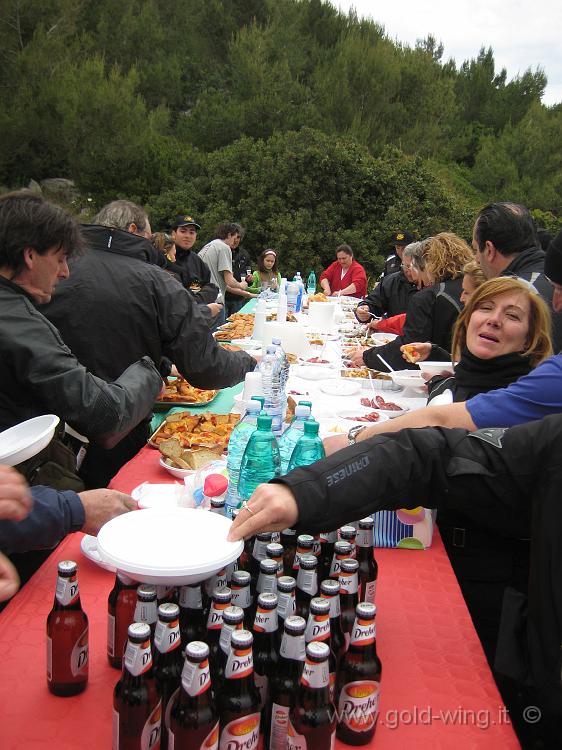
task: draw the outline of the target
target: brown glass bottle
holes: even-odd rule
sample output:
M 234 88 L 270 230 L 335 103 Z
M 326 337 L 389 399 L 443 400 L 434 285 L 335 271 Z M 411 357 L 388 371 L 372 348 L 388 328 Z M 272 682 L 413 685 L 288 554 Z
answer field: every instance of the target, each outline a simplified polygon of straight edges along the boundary
M 137 601 L 133 618 L 135 622 L 146 622 L 149 626 L 151 630 L 151 639 L 153 643 L 157 619 L 158 619 L 157 608 L 157 594 L 155 586 L 147 584 L 140 584 L 137 589 Z
M 330 622 L 330 602 L 326 598 L 316 597 L 311 600 L 309 616 L 305 633 L 305 641 L 307 644 L 314 641 L 326 643 L 330 650 L 329 657 L 329 678 L 330 700 L 333 701 L 335 693 L 335 689 L 337 669 L 337 661 L 332 646 Z
M 295 601 L 296 579 L 291 576 L 281 576 L 277 582 L 278 607 L 277 609 L 279 629 L 279 645 L 281 642 L 284 623 L 287 618 L 295 614 Z
M 295 614 L 304 618 L 306 623 L 308 619 L 310 600 L 318 594 L 318 585 L 316 569 L 317 567 L 317 558 L 313 555 L 309 554 L 307 555 L 302 555 L 300 559 L 295 596 Z
M 122 573 L 117 571 L 114 586 L 108 597 L 108 618 L 107 651 L 109 664 L 114 668 L 121 669 L 123 654 L 126 646 L 128 626 L 133 622 L 137 599 L 137 583 Z
M 271 543 L 272 532 L 264 532 L 256 535 L 253 546 L 249 570 L 251 577 L 251 591 L 253 596 L 255 597 L 257 581 L 259 574 L 261 560 L 266 559 L 266 551 L 267 545 Z
M 166 603 L 158 606 L 158 620 L 155 631 L 153 655 L 153 672 L 162 703 L 162 716 L 166 717 L 169 700 L 179 686 L 184 660 L 182 654 L 179 621 L 179 608 L 177 604 L 171 603 Z M 168 736 L 162 723 L 161 750 L 167 750 L 168 744 Z
M 255 589 L 255 596 L 250 611 L 252 619 L 252 628 L 258 605 L 258 598 L 261 593 L 277 593 L 277 562 L 268 558 L 264 558 L 260 563 L 260 570 Z
M 344 525 L 339 530 L 339 535 L 340 541 L 347 541 L 351 546 L 351 553 L 348 557 L 355 558 L 356 556 L 356 537 L 357 531 L 354 526 L 350 525 Z
M 280 541 L 283 547 L 283 571 L 285 576 L 291 576 L 292 574 L 294 558 L 296 551 L 296 546 L 297 534 L 295 530 L 289 528 L 282 531 Z
M 211 604 L 207 621 L 207 626 L 205 640 L 210 649 L 209 660 L 211 675 L 214 684 L 217 684 L 218 676 L 218 662 L 220 646 L 219 643 L 223 620 L 222 616 L 223 612 L 231 603 L 231 591 L 229 587 L 222 587 L 214 590 L 211 599 Z
M 358 575 L 359 577 L 359 597 L 360 601 L 364 601 L 374 604 L 375 600 L 378 575 L 378 566 L 374 557 L 373 538 L 373 529 L 374 523 L 372 517 L 367 517 L 359 521 L 356 539 L 356 555 L 359 565 Z
M 289 720 L 287 749 L 298 748 L 307 748 L 307 750 L 331 750 L 334 745 L 336 726 L 336 719 L 335 708 L 330 698 L 329 691 L 329 648 L 325 643 L 317 642 L 310 642 L 306 648 L 306 659 L 300 681 L 296 704 L 290 709 Z
M 341 616 L 340 599 L 339 595 L 340 589 L 339 581 L 331 579 L 325 579 L 321 584 L 320 591 L 321 598 L 326 598 L 330 603 L 330 625 L 332 649 L 336 658 L 337 666 L 339 667 L 340 660 L 345 652 L 346 646 L 345 638 L 341 624 Z
M 231 641 L 232 631 L 244 629 L 244 612 L 241 607 L 230 605 L 222 611 L 222 625 L 219 640 L 219 647 L 217 658 L 217 676 L 213 683 L 213 688 L 216 694 L 223 684 L 227 660 L 231 650 Z
M 370 603 L 364 602 L 357 605 L 355 621 L 348 650 L 340 664 L 336 688 L 336 701 L 338 708 L 338 718 L 337 737 L 347 744 L 354 745 L 364 745 L 370 743 L 376 730 L 378 715 L 382 666 L 376 650 L 376 631 L 375 626 L 376 606 Z
M 199 640 L 204 641 L 206 634 L 206 620 L 203 603 L 203 596 L 201 583 L 179 587 L 179 593 L 180 623 L 180 632 L 183 649 L 190 642 L 194 640 Z
M 297 545 L 292 567 L 290 574 L 296 578 L 297 576 L 300 565 L 300 558 L 304 555 L 311 555 L 314 547 L 314 536 L 307 534 L 302 534 L 297 537 Z
M 358 562 L 354 559 L 348 558 L 341 561 L 341 568 L 339 576 L 340 591 L 341 623 L 346 643 L 345 646 L 345 651 L 347 651 L 354 622 L 356 606 L 359 602 L 358 585 Z
M 252 625 L 252 596 L 250 586 L 251 577 L 249 572 L 244 570 L 237 570 L 232 573 L 231 590 L 232 594 L 231 599 L 231 605 L 241 607 L 244 611 L 244 629 L 251 629 Z
M 186 646 L 184 667 L 181 678 L 181 686 L 171 699 L 167 718 L 169 747 L 179 750 L 211 750 L 217 747 L 219 734 L 218 713 L 211 688 L 211 682 L 208 658 L 209 650 L 207 645 L 200 641 L 192 641 Z
M 341 561 L 347 558 L 351 558 L 351 545 L 347 541 L 340 541 L 334 543 L 334 552 L 330 568 L 329 577 L 338 580 L 339 578 L 339 573 L 341 569 Z
M 115 686 L 113 701 L 113 750 L 156 750 L 160 747 L 161 725 L 161 702 L 153 672 L 149 623 L 139 622 L 130 625 L 128 631 L 128 641 L 123 660 L 122 676 Z
M 252 645 L 254 636 L 246 629 L 232 632 L 231 641 L 231 652 L 226 666 L 224 684 L 219 694 L 220 733 L 219 750 L 228 750 L 234 747 L 244 748 L 244 750 L 256 750 L 259 741 L 260 725 L 260 702 L 259 693 L 254 682 Z
M 88 680 L 89 654 L 89 639 L 88 618 L 82 609 L 77 577 L 77 564 L 70 560 L 58 562 L 58 575 L 53 607 L 48 616 L 46 625 L 47 647 L 47 682 L 50 692 L 59 696 L 71 696 L 82 692 L 86 687 Z
M 283 548 L 281 544 L 276 542 L 272 542 L 266 546 L 266 555 L 267 559 L 271 559 L 276 561 L 278 565 L 277 577 L 281 577 L 283 574 Z
M 328 578 L 329 578 L 331 565 L 334 552 L 334 546 L 337 540 L 337 531 L 333 531 L 331 532 L 325 532 L 320 534 L 320 552 L 318 558 L 318 577 L 319 583 Z
M 253 629 L 254 643 L 253 647 L 255 684 L 260 694 L 260 706 L 262 722 L 265 722 L 270 710 L 270 696 L 269 681 L 276 670 L 279 659 L 278 650 L 278 640 L 277 595 L 273 593 L 261 593 L 258 598 L 258 602 Z
M 264 730 L 264 750 L 286 750 L 289 712 L 296 700 L 297 691 L 305 659 L 306 651 L 304 634 L 306 626 L 305 620 L 297 616 L 290 616 L 285 620 L 284 629 L 279 656 L 279 663 L 277 671 L 273 674 L 270 686 L 271 711 Z

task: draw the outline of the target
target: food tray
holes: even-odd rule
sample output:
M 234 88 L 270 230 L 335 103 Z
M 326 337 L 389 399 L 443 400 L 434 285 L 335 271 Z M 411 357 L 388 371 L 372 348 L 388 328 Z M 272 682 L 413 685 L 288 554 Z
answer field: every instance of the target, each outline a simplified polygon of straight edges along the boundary
M 190 412 L 177 412 L 168 416 L 159 426 L 149 438 L 148 444 L 156 448 L 162 440 L 177 436 L 184 448 L 199 447 L 213 448 L 218 447 L 226 448 L 232 430 L 240 418 L 239 415 L 227 414 L 216 414 L 212 412 L 206 412 L 194 414 Z

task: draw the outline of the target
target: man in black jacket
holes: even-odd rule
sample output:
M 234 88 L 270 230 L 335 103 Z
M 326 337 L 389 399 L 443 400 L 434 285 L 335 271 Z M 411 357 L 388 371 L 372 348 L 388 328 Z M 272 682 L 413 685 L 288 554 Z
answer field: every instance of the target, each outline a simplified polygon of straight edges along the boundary
M 360 322 L 367 323 L 374 317 L 391 317 L 406 312 L 411 297 L 417 291 L 417 287 L 413 280 L 411 267 L 412 259 L 403 256 L 401 266 L 399 271 L 385 276 L 375 287 L 372 291 L 356 308 L 355 315 Z
M 176 246 L 176 258 L 173 270 L 181 272 L 181 281 L 184 286 L 192 291 L 198 301 L 207 304 L 215 303 L 219 292 L 218 287 L 212 282 L 208 266 L 201 260 L 196 252 L 192 249 L 195 243 L 200 226 L 190 215 L 182 214 L 177 216 L 172 231 L 172 238 Z M 216 315 L 217 310 L 212 310 L 213 315 Z
M 95 219 L 97 225 L 84 226 L 81 231 L 90 251 L 73 263 L 71 277 L 62 282 L 45 311 L 50 320 L 60 327 L 64 340 L 78 352 L 78 356 L 100 377 L 109 377 L 145 353 L 158 362 L 165 356 L 193 386 L 203 388 L 219 388 L 233 385 L 244 379 L 245 373 L 254 369 L 256 361 L 245 352 L 229 352 L 218 346 L 211 334 L 207 320 L 189 292 L 174 278 L 156 265 L 158 252 L 146 237 L 150 237 L 150 226 L 145 211 L 128 201 L 114 201 L 102 209 Z M 107 452 L 90 445 L 80 472 L 88 487 L 104 487 L 122 465 L 132 458 L 147 441 L 149 427 L 148 419 L 113 450 Z

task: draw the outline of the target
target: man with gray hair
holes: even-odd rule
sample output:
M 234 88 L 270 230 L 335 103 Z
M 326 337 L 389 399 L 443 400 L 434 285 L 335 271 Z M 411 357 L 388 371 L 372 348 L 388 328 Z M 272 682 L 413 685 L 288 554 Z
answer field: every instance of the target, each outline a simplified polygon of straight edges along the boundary
M 257 362 L 244 351 L 230 352 L 219 347 L 212 336 L 207 320 L 193 296 L 173 277 L 158 266 L 158 252 L 148 239 L 151 235 L 150 223 L 143 209 L 127 201 L 114 201 L 103 208 L 94 219 L 95 224 L 82 226 L 82 235 L 89 248 L 87 253 L 72 264 L 72 276 L 61 283 L 46 310 L 47 317 L 60 328 L 64 340 L 93 372 L 102 377 L 109 377 L 146 354 L 158 363 L 168 359 L 193 386 L 203 388 L 219 388 L 233 385 L 244 379 L 245 373 L 254 369 Z M 138 452 L 148 439 L 150 419 L 146 421 L 110 452 L 90 445 L 80 473 L 89 488 L 105 486 L 118 469 Z

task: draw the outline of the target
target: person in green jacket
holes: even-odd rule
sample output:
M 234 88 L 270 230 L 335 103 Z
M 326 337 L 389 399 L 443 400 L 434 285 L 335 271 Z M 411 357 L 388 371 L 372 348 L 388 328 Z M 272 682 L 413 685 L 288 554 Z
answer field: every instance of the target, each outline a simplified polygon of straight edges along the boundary
M 257 260 L 258 270 L 253 272 L 252 277 L 252 281 L 248 288 L 249 292 L 259 294 L 265 286 L 275 292 L 278 290 L 281 282 L 281 276 L 277 269 L 277 254 L 273 249 L 269 248 L 261 253 Z

